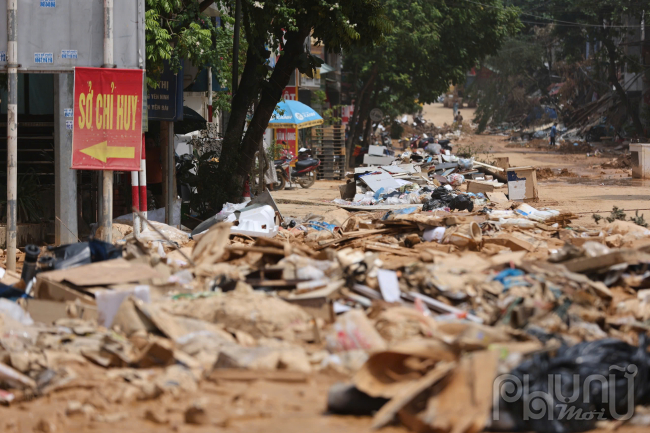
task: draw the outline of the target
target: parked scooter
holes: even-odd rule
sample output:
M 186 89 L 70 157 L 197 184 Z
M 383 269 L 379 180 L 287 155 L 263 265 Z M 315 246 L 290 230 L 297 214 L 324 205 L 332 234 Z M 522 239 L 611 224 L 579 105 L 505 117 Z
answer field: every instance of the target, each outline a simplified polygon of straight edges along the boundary
M 300 148 L 297 158 L 293 159 L 288 157 L 275 161 L 275 165 L 277 174 L 278 181 L 274 186 L 275 191 L 284 189 L 287 183 L 291 186 L 292 180 L 303 188 L 309 188 L 314 185 L 316 178 L 316 169 L 320 164 L 320 160 L 312 157 L 310 151 L 305 148 Z M 295 166 L 291 167 L 292 161 L 295 161 Z

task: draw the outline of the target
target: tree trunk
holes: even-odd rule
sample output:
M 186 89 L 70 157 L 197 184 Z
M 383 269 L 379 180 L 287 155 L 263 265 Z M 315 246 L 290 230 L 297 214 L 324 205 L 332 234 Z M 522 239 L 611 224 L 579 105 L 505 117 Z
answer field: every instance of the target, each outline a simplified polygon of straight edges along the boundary
M 371 85 L 367 90 L 363 101 L 359 109 L 359 127 L 362 137 L 365 132 L 365 126 L 369 116 L 372 106 L 372 97 L 374 86 Z M 353 147 L 358 141 L 358 135 L 360 134 L 355 134 L 355 137 L 353 137 Z
M 260 57 L 249 52 L 236 99 L 244 92 L 247 96 L 239 98 L 248 102 L 245 106 L 241 103 L 236 106 L 233 100 L 233 108 L 219 164 L 219 172 L 218 179 L 222 192 L 216 203 L 219 208 L 226 202 L 239 202 L 242 196 L 242 188 L 247 176 L 251 171 L 258 148 L 258 144 L 262 139 L 277 103 L 281 100 L 282 92 L 288 83 L 297 66 L 298 58 L 303 52 L 305 38 L 310 34 L 310 29 L 301 29 L 297 32 L 287 32 L 285 36 L 286 42 L 284 49 L 269 80 L 262 86 L 263 80 L 254 72 L 246 73 L 249 69 L 253 71 L 261 69 Z M 248 108 L 261 87 L 261 97 L 249 126 L 240 144 L 240 139 L 243 129 Z
M 355 101 L 355 106 L 353 115 L 349 122 L 349 127 L 348 138 L 346 143 L 347 165 L 346 171 L 352 168 L 354 164 L 354 155 L 353 138 L 356 133 L 356 125 L 359 119 L 360 106 L 363 100 L 363 94 L 360 94 Z
M 621 85 L 618 78 L 616 63 L 617 58 L 616 53 L 616 48 L 612 40 L 608 38 L 604 38 L 604 44 L 608 52 L 609 62 L 609 81 L 614 85 L 617 94 L 626 107 L 627 114 L 631 119 L 633 123 L 637 136 L 642 136 L 644 132 L 644 129 L 639 117 L 627 95 L 626 91 Z
M 248 111 L 259 92 L 262 78 L 258 71 L 258 56 L 255 52 L 255 46 L 260 44 L 251 43 L 247 50 L 246 63 L 241 78 L 239 87 L 232 100 L 231 110 L 225 135 L 223 140 L 217 175 L 217 182 L 224 187 L 219 191 L 218 196 L 213 198 L 214 211 L 219 211 L 225 202 L 239 202 L 243 189 L 243 181 L 239 184 L 232 181 L 235 173 L 236 161 L 240 158 L 241 145 L 240 145 L 245 125 Z
M 372 125 L 373 122 L 369 115 L 366 119 L 366 125 L 364 131 L 363 140 L 366 145 L 369 145 L 371 131 L 374 132 Z M 379 93 L 379 91 L 375 91 L 372 99 L 372 103 L 370 104 L 369 111 L 371 111 L 377 104 Z
M 370 86 L 372 86 L 377 75 L 378 65 L 375 64 L 371 75 L 367 82 L 357 96 L 353 116 L 350 122 L 350 128 L 348 140 L 346 144 L 346 149 L 348 157 L 348 163 L 349 167 L 353 167 L 354 159 L 353 152 L 356 141 L 357 130 L 356 127 L 359 119 L 365 119 L 362 115 L 362 107 L 364 106 L 364 102 L 369 100 L 369 97 L 365 97 L 366 94 Z M 368 113 L 364 115 L 367 117 Z

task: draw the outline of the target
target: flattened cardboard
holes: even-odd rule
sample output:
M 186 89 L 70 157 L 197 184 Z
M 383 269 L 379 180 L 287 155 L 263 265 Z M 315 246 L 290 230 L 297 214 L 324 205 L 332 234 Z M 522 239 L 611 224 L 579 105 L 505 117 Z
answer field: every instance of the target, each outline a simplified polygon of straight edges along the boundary
M 43 323 L 49 325 L 57 320 L 70 317 L 68 311 L 72 309 L 75 311 L 75 317 L 84 320 L 97 320 L 98 315 L 96 307 L 79 303 L 69 302 L 62 302 L 40 299 L 27 299 L 25 308 L 35 322 Z
M 46 275 L 49 273 L 42 273 L 37 276 L 32 295 L 36 299 L 40 299 L 60 302 L 73 301 L 79 299 L 82 304 L 94 305 L 95 303 L 93 296 L 87 294 L 71 288 L 60 282 L 50 280 Z
M 516 237 L 510 234 L 502 234 L 498 237 L 494 238 L 487 238 L 483 240 L 485 245 L 491 244 L 503 246 L 509 248 L 513 251 L 521 251 L 523 250 L 531 252 L 535 250 L 534 245 L 530 243 Z
M 490 351 L 481 351 L 466 355 L 452 374 L 446 387 L 440 392 L 429 399 L 426 410 L 419 415 L 419 419 L 434 431 L 450 431 L 454 433 L 474 433 L 482 431 L 488 422 L 492 401 L 493 384 L 497 374 L 498 353 Z
M 90 286 L 103 286 L 117 284 L 133 283 L 157 278 L 161 278 L 161 275 L 150 267 L 144 264 L 134 263 L 129 262 L 123 259 L 115 259 L 69 269 L 53 271 L 40 274 L 41 277 L 56 282 L 67 282 L 79 287 Z
M 490 201 L 497 203 L 505 203 L 509 202 L 509 201 L 506 195 L 502 192 L 487 192 L 486 195 Z

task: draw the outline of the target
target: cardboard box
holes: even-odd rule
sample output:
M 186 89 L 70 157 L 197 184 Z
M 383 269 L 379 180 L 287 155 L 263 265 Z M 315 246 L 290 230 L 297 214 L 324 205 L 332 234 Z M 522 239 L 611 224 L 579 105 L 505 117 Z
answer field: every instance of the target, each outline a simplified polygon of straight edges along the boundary
M 538 191 L 536 175 L 536 170 L 532 167 L 516 167 L 507 169 L 508 188 L 509 200 L 514 201 L 529 202 L 538 200 Z
M 494 190 L 494 186 L 492 185 L 478 182 L 470 181 L 467 186 L 467 192 L 472 193 L 484 193 L 493 192 Z

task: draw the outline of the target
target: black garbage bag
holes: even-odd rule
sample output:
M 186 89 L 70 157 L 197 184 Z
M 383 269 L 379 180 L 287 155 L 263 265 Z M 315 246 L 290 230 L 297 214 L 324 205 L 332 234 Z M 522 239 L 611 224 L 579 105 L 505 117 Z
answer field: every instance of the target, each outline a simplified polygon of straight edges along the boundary
M 82 242 L 74 244 L 65 245 L 47 249 L 54 256 L 49 265 L 53 269 L 65 269 L 73 267 L 122 257 L 122 247 L 121 247 L 95 239 L 93 239 L 88 242 Z
M 442 186 L 440 186 L 435 189 L 432 193 L 431 198 L 433 200 L 441 200 L 447 203 L 451 202 L 451 201 L 453 197 L 450 191 L 446 188 Z
M 469 196 L 463 194 L 455 195 L 442 186 L 435 189 L 431 194 L 431 198 L 423 207 L 423 211 L 429 211 L 445 207 L 448 207 L 453 210 L 463 210 L 472 211 L 474 207 L 474 204 L 472 200 Z
M 474 207 L 474 202 L 469 196 L 460 194 L 462 195 L 458 195 L 452 199 L 449 207 L 453 210 L 460 210 L 473 211 Z
M 641 335 L 639 348 L 619 340 L 607 339 L 583 343 L 570 347 L 561 347 L 553 358 L 547 353 L 537 355 L 521 364 L 508 375 L 499 377 L 493 389 L 498 393 L 499 404 L 497 412 L 500 418 L 511 417 L 517 430 L 550 433 L 582 432 L 593 429 L 597 421 L 609 419 L 629 419 L 633 414 L 634 406 L 648 402 L 650 395 L 650 358 L 647 351 L 647 338 Z
M 439 200 L 430 200 L 423 205 L 423 211 L 433 211 L 433 210 L 442 208 L 447 207 L 447 203 L 443 201 Z

